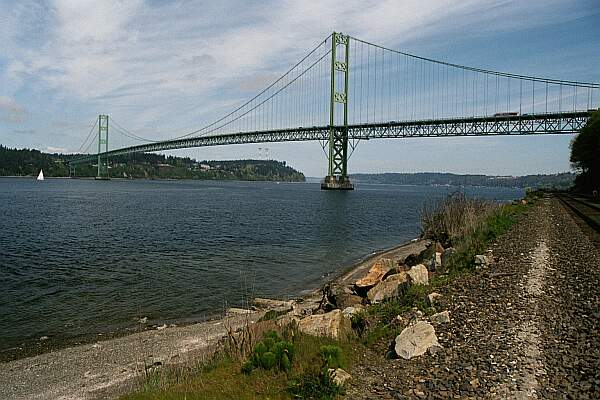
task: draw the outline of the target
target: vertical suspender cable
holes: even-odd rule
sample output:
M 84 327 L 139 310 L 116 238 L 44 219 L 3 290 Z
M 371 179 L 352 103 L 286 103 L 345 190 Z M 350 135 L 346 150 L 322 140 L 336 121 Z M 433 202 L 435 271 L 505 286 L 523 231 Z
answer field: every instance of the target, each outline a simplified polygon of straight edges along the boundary
M 373 50 L 375 50 L 374 71 L 375 72 L 374 77 L 374 97 L 373 104 L 374 102 L 373 111 L 373 122 L 376 122 L 376 118 L 377 100 L 378 97 L 377 90 L 377 47 Z

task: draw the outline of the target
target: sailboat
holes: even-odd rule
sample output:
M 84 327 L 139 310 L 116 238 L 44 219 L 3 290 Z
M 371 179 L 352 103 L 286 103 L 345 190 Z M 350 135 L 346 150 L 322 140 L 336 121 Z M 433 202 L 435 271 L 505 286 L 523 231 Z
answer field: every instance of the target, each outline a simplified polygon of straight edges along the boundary
M 39 181 L 43 181 L 44 179 L 44 177 L 43 170 L 41 169 L 37 177 L 38 182 Z

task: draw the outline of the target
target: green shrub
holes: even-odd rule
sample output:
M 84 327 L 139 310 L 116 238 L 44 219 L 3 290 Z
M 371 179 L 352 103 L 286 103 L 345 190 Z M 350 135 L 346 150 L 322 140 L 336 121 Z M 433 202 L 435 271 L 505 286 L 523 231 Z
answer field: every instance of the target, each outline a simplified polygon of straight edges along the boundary
M 336 396 L 344 394 L 343 389 L 332 381 L 328 373 L 306 373 L 291 380 L 288 386 L 288 391 L 294 398 L 299 399 L 331 400 L 335 399 Z
M 250 374 L 254 368 L 253 362 L 250 360 L 248 360 L 243 363 L 241 368 L 241 372 L 245 374 Z
M 290 371 L 292 362 L 294 357 L 294 347 L 292 343 L 284 340 L 274 331 L 269 331 L 264 336 L 263 340 L 258 342 L 255 346 L 251 356 L 247 361 L 243 363 L 241 368 L 242 372 L 247 374 L 256 368 L 262 368 L 266 370 L 271 370 L 276 367 L 280 370 L 285 371 Z
M 273 353 L 269 351 L 263 354 L 261 358 L 261 366 L 263 369 L 270 370 L 274 367 L 277 361 L 274 353 Z

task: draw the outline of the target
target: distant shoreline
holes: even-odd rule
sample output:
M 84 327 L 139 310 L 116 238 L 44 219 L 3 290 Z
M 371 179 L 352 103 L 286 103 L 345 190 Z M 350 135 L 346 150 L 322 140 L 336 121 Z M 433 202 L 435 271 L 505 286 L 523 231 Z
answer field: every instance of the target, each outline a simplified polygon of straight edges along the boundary
M 183 178 L 133 178 L 111 177 L 108 181 L 184 181 L 192 181 L 215 182 L 259 182 L 290 183 L 311 183 L 313 182 L 301 181 L 289 181 L 267 180 L 248 180 L 226 179 L 227 180 L 219 179 L 205 179 Z M 45 176 L 44 180 L 54 179 L 75 180 L 90 180 L 95 181 L 96 177 L 75 177 L 63 176 L 53 177 Z M 8 178 L 12 179 L 16 178 L 36 180 L 37 176 L 30 175 L 14 176 L 0 176 L 0 178 Z M 100 179 L 103 181 L 107 181 L 106 179 Z

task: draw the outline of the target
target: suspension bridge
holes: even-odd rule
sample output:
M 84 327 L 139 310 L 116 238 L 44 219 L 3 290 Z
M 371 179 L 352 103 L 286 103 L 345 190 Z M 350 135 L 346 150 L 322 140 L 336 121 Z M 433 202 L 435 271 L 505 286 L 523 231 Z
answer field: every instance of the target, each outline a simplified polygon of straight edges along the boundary
M 568 134 L 577 133 L 600 104 L 600 84 L 546 78 L 494 71 L 430 59 L 388 48 L 339 33 L 334 32 L 280 77 L 255 96 L 230 112 L 206 125 L 168 140 L 155 141 L 136 134 L 111 119 L 111 141 L 108 140 L 109 115 L 100 115 L 79 150 L 81 156 L 73 158 L 69 165 L 74 176 L 78 164 L 97 162 L 97 178 L 108 179 L 110 158 L 121 155 L 208 146 L 275 142 L 318 141 L 328 161 L 328 173 L 321 185 L 322 189 L 346 190 L 354 188 L 348 177 L 348 161 L 360 142 L 373 139 L 466 136 Z

